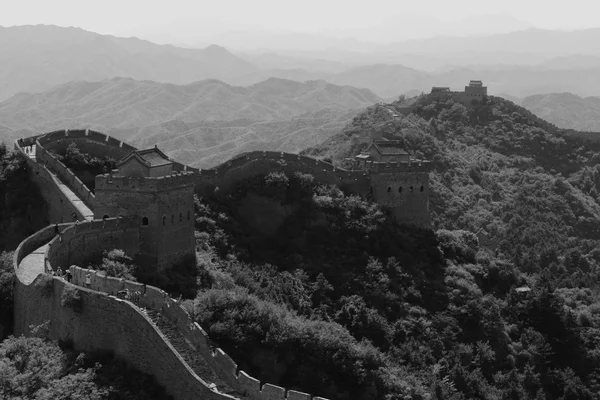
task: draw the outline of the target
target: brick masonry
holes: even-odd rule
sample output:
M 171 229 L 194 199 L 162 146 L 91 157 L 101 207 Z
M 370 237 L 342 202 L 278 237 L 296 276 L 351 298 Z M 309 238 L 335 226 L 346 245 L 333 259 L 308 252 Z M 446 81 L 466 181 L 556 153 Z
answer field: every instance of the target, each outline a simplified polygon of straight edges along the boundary
M 160 289 L 102 275 L 79 267 L 106 250 L 122 248 L 130 255 L 149 253 L 148 248 L 157 248 L 155 263 L 159 265 L 194 248 L 193 192 L 200 194 L 212 193 L 217 188 L 224 191 L 233 189 L 238 181 L 274 171 L 311 173 L 318 183 L 337 185 L 350 193 L 371 196 L 377 202 L 391 209 L 397 220 L 426 227 L 429 223 L 428 196 L 428 165 L 395 165 L 391 163 L 370 164 L 367 170 L 348 171 L 319 160 L 286 153 L 260 151 L 243 154 L 210 170 L 198 170 L 175 162 L 175 175 L 141 181 L 104 175 L 97 176 L 95 196 L 61 163 L 54 159 L 46 150 L 61 150 L 74 141 L 84 151 L 96 156 L 122 157 L 135 148 L 108 136 L 89 130 L 55 132 L 15 141 L 15 150 L 23 152 L 22 147 L 37 144 L 41 162 L 35 162 L 27 157 L 33 176 L 49 206 L 50 218 L 53 223 L 71 221 L 74 214 L 83 221 L 85 217 L 71 199 L 60 192 L 48 166 L 92 207 L 96 218 L 109 218 L 58 226 L 62 234 L 56 235 L 54 225 L 44 229 L 24 240 L 15 251 L 14 264 L 18 279 L 15 288 L 15 334 L 31 334 L 31 327 L 50 321 L 49 338 L 71 340 L 78 350 L 110 350 L 133 366 L 152 375 L 177 399 L 226 399 L 231 397 L 213 390 L 194 373 L 155 325 L 133 304 L 113 296 L 125 288 L 141 292 L 140 305 L 157 312 L 173 323 L 194 349 L 203 356 L 215 371 L 237 391 L 254 400 L 327 400 L 309 394 L 262 382 L 239 370 L 235 362 L 219 348 L 214 349 L 207 334 L 175 300 L 171 299 Z M 45 297 L 36 285 L 41 275 L 32 281 L 21 279 L 28 271 L 19 271 L 22 259 L 47 244 L 39 271 L 71 268 L 73 284 L 54 277 L 52 296 Z M 75 286 L 82 294 L 83 306 L 79 312 L 61 306 L 61 295 L 66 285 Z M 81 287 L 87 273 L 92 274 L 91 289 Z M 120 214 L 126 217 L 110 218 Z

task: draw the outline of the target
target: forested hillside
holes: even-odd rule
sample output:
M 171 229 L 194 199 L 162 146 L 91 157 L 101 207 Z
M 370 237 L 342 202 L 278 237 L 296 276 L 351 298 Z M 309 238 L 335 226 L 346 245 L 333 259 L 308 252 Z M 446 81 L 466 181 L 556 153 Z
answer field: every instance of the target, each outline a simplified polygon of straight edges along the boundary
M 600 219 L 599 192 L 600 146 L 581 142 L 509 101 L 491 97 L 487 106 L 473 110 L 452 102 L 438 105 L 425 96 L 417 101 L 414 114 L 394 119 L 384 107 L 374 106 L 355 118 L 343 132 L 308 154 L 332 158 L 336 163 L 359 152 L 365 141 L 355 140 L 376 131 L 388 138 L 404 140 L 418 155 L 433 160 L 436 168 L 430 175 L 432 217 L 436 238 L 405 228 L 384 229 L 374 210 L 357 212 L 358 201 L 319 189 L 307 198 L 312 210 L 325 208 L 337 217 L 321 219 L 323 229 L 335 227 L 336 236 L 309 235 L 317 238 L 305 252 L 288 251 L 285 261 L 272 255 L 299 239 L 306 228 L 282 230 L 266 239 L 270 251 L 231 238 L 230 215 L 214 208 L 209 227 L 229 227 L 211 232 L 218 249 L 226 242 L 235 258 L 208 269 L 218 289 L 195 304 L 213 335 L 231 318 L 237 321 L 253 320 L 238 296 L 222 291 L 244 286 L 259 302 L 286 304 L 288 308 L 317 320 L 342 325 L 342 331 L 350 333 L 344 348 L 351 349 L 353 339 L 360 342 L 364 359 L 347 364 L 362 365 L 368 380 L 340 376 L 341 381 L 357 383 L 343 398 L 367 398 L 506 399 L 571 399 L 598 398 L 600 362 L 597 352 L 600 317 L 600 299 L 598 295 Z M 309 296 L 302 306 L 285 299 L 283 279 L 299 275 Z M 277 339 L 267 339 L 261 345 L 274 349 L 281 363 L 286 359 Z M 239 328 L 230 340 L 242 348 L 248 336 Z M 349 225 L 343 223 L 345 216 L 362 216 Z M 384 244 L 385 238 L 393 238 L 392 250 Z M 321 363 L 321 371 L 338 371 Z M 319 269 L 309 267 L 317 257 Z M 250 261 L 252 268 L 238 264 Z M 231 317 L 233 309 L 242 314 Z
M 600 131 L 600 97 L 581 97 L 571 93 L 552 93 L 550 94 L 536 95 L 527 97 L 522 100 L 522 106 L 526 108 L 540 117 L 545 119 L 561 128 L 598 132 Z

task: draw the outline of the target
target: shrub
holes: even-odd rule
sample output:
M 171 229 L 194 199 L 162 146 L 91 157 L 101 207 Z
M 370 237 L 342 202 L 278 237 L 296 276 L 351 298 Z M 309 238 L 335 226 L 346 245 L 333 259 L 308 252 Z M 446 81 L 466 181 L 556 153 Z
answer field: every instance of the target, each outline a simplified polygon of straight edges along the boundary
M 128 257 L 123 250 L 118 249 L 114 249 L 110 251 L 104 252 L 103 256 L 102 263 L 95 267 L 92 265 L 93 268 L 105 272 L 107 276 L 122 278 L 133 281 L 136 281 L 135 272 L 135 267 L 132 258 Z
M 35 283 L 35 286 L 41 290 L 43 296 L 48 297 L 52 296 L 53 290 L 53 276 L 49 274 L 45 273 L 44 273 L 39 276 Z
M 2 252 L 0 255 L 0 308 L 8 313 L 12 313 L 13 305 L 13 289 L 15 274 L 12 259 L 14 252 Z
M 67 285 L 64 289 L 61 296 L 61 306 L 67 308 L 71 308 L 75 311 L 80 311 L 82 304 L 82 298 L 79 290 L 73 286 Z

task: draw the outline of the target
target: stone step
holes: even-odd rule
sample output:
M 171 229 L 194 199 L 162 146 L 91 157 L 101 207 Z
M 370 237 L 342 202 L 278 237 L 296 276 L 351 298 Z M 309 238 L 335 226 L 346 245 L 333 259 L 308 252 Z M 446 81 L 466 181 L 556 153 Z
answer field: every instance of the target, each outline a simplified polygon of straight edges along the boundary
M 146 314 L 170 342 L 177 351 L 195 373 L 203 380 L 209 384 L 214 383 L 218 391 L 242 399 L 247 398 L 242 396 L 233 389 L 223 380 L 216 374 L 201 354 L 198 353 L 191 345 L 180 333 L 174 325 L 159 313 L 153 310 L 142 308 L 140 309 Z

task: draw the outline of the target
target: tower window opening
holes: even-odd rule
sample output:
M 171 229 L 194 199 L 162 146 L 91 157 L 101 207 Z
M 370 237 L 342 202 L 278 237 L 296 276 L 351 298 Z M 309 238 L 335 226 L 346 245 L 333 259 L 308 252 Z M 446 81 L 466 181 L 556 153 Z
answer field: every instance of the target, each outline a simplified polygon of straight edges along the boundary
M 403 187 L 401 186 L 399 186 L 398 191 L 398 193 L 402 193 L 403 189 Z
M 147 226 L 149 225 L 149 221 L 147 217 L 143 217 L 142 220 L 142 224 L 143 226 Z
M 171 219 L 171 223 L 174 223 L 175 220 L 174 215 L 175 214 L 172 214 Z
M 387 189 L 387 192 L 390 193 L 391 192 L 391 188 L 390 185 Z
M 108 217 L 109 219 L 109 216 L 105 214 L 103 217 L 103 220 L 107 219 Z
M 183 218 L 182 213 L 180 213 L 179 216 L 179 222 L 182 222 Z
M 187 214 L 187 220 L 190 220 L 190 212 L 188 209 Z
M 410 186 L 409 190 L 410 188 L 410 192 L 413 192 L 414 189 L 413 186 Z
M 424 191 L 424 187 L 422 184 L 420 187 L 420 192 L 423 192 Z
M 163 216 L 162 218 L 162 222 L 163 226 L 166 225 L 166 216 Z

